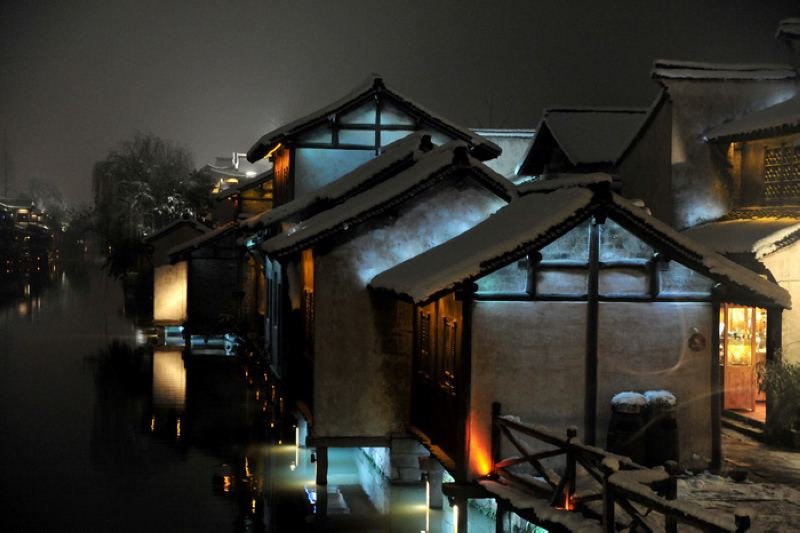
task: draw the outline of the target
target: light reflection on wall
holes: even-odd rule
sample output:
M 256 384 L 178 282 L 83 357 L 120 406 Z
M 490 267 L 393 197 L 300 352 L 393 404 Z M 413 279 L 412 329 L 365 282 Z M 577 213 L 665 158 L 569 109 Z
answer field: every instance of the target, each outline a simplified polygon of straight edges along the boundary
M 159 267 L 155 269 L 153 304 L 154 321 L 162 323 L 181 323 L 186 320 L 187 316 L 186 310 L 188 269 L 186 261 L 175 264 Z

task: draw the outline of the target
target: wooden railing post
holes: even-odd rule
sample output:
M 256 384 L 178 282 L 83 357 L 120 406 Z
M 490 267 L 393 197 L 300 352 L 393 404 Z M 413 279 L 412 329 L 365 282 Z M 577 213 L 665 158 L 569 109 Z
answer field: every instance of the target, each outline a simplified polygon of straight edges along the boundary
M 568 427 L 567 432 L 566 463 L 566 469 L 565 473 L 566 477 L 565 494 L 565 508 L 570 509 L 571 505 L 570 499 L 574 496 L 576 488 L 576 453 L 573 441 L 577 438 L 577 429 L 574 427 Z
M 677 482 L 678 465 L 676 461 L 668 460 L 663 464 L 669 476 L 666 497 L 667 500 L 677 500 L 678 495 Z M 665 515 L 665 533 L 677 533 L 677 521 L 675 517 L 669 515 Z
M 602 525 L 604 533 L 613 533 L 615 530 L 615 490 L 612 483 L 609 482 L 609 477 L 617 471 L 619 467 L 618 460 L 608 458 L 603 460 L 600 466 L 603 476 L 603 520 Z
M 497 472 L 496 465 L 501 461 L 501 430 L 498 423 L 498 418 L 500 417 L 501 405 L 499 402 L 492 402 L 492 417 L 491 440 L 491 449 L 492 465 L 491 474 L 496 477 L 498 473 Z

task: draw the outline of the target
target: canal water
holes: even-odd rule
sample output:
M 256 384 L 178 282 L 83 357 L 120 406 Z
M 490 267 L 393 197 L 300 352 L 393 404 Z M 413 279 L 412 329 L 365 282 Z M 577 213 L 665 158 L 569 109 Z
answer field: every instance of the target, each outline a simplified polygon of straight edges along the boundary
M 12 291 L 7 285 L 0 296 L 0 478 L 0 532 L 89 532 L 392 531 L 397 532 L 452 531 L 452 515 L 446 511 L 428 511 L 424 486 L 394 487 L 381 477 L 365 455 L 357 450 L 331 449 L 328 487 L 328 516 L 324 522 L 314 515 L 317 496 L 311 450 L 294 446 L 294 430 L 276 426 L 267 392 L 249 384 L 235 358 L 215 356 L 197 359 L 185 365 L 179 348 L 157 347 L 123 315 L 124 300 L 119 283 L 107 277 L 94 262 L 66 270 L 54 269 L 44 287 L 22 283 Z

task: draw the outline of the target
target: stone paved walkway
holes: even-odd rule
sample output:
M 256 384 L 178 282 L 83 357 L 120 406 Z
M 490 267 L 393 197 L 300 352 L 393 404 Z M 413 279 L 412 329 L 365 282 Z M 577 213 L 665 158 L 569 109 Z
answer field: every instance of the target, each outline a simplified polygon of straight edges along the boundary
M 732 513 L 737 509 L 748 509 L 752 520 L 751 531 L 774 532 L 800 531 L 800 453 L 767 445 L 723 427 L 723 470 L 720 476 L 700 475 L 682 478 L 679 482 L 679 499 L 694 502 L 708 509 L 715 509 L 725 513 Z M 733 481 L 747 475 L 743 481 Z

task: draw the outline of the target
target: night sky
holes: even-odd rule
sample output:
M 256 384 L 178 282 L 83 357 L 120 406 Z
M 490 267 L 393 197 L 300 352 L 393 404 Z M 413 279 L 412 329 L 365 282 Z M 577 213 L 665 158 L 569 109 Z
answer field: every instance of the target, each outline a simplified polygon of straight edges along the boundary
M 10 172 L 17 190 L 25 191 L 25 180 L 33 177 L 54 182 L 71 202 L 91 203 L 91 172 L 93 164 L 138 130 L 188 145 L 199 167 L 234 151 L 246 151 L 262 134 L 344 96 L 372 73 L 381 73 L 387 85 L 431 110 L 466 127 L 535 128 L 543 108 L 556 105 L 649 106 L 658 89 L 649 76 L 654 59 L 724 62 L 788 63 L 788 51 L 773 38 L 780 19 L 800 16 L 798 0 L 694 1 L 376 0 L 213 1 L 195 0 L 0 0 L 0 144 L 6 139 Z M 4 176 L 5 163 L 0 161 L 0 181 Z

